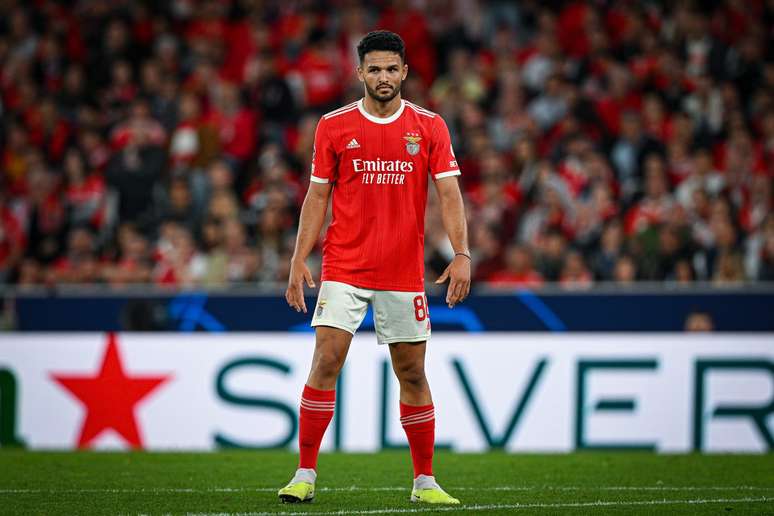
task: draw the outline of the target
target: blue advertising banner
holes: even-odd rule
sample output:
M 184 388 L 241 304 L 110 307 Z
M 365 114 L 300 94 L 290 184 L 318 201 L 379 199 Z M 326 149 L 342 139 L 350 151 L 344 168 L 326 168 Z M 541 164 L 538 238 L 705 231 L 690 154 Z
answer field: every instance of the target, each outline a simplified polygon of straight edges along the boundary
M 696 311 L 704 312 L 713 320 L 715 331 L 734 332 L 774 332 L 774 291 L 747 291 L 742 290 L 650 292 L 540 292 L 520 290 L 506 293 L 472 295 L 468 300 L 452 309 L 447 307 L 440 296 L 428 296 L 433 330 L 470 332 L 495 331 L 605 332 L 640 331 L 662 332 L 683 330 L 687 316 Z M 190 292 L 154 293 L 143 295 L 79 293 L 15 296 L 15 329 L 21 331 L 197 331 L 210 332 L 233 331 L 310 331 L 311 310 L 315 302 L 314 296 L 306 298 L 310 314 L 297 313 L 289 308 L 281 294 L 235 293 Z M 361 330 L 373 330 L 373 320 L 369 310 Z

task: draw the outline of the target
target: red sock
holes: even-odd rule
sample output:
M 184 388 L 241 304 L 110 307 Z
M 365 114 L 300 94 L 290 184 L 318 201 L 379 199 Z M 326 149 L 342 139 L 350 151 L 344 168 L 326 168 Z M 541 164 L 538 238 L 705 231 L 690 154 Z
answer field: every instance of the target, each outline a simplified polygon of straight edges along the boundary
M 434 448 L 435 421 L 433 404 L 421 406 L 411 406 L 400 403 L 400 420 L 408 439 L 414 470 L 414 478 L 422 474 L 432 476 L 432 463 Z
M 318 390 L 305 385 L 301 400 L 299 430 L 299 447 L 300 451 L 299 468 L 316 469 L 320 445 L 325 432 L 334 414 L 335 402 L 335 390 Z

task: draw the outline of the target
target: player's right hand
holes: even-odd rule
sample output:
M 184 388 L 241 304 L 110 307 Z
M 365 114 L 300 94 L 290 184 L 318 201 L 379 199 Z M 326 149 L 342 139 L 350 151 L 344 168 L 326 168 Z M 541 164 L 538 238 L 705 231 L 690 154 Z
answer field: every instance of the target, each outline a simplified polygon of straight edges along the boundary
M 457 303 L 461 303 L 470 294 L 471 276 L 471 261 L 468 255 L 457 254 L 435 283 L 440 285 L 450 278 L 450 284 L 447 290 L 446 302 L 449 308 L 453 308 Z
M 298 312 L 308 313 L 305 303 L 303 286 L 304 280 L 310 288 L 314 288 L 315 284 L 310 271 L 303 260 L 292 260 L 291 265 L 288 282 L 288 286 L 285 295 L 288 304 Z

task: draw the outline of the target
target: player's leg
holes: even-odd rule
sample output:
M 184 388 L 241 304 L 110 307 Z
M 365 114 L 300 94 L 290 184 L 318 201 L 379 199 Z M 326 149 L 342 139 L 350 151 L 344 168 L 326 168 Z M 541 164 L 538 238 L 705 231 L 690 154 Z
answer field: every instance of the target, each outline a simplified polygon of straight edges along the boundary
M 435 417 L 431 394 L 424 367 L 426 342 L 405 342 L 389 344 L 393 369 L 398 379 L 400 387 L 400 419 L 408 440 L 414 471 L 414 483 L 410 501 L 440 504 L 460 504 L 459 500 L 447 494 L 436 482 L 432 468 L 435 434 Z
M 335 406 L 335 385 L 341 369 L 344 364 L 353 335 L 341 329 L 323 326 L 317 326 L 316 331 L 316 344 L 309 375 L 301 397 L 299 425 L 299 468 L 316 470 L 320 444 L 333 415 Z
M 321 442 L 334 413 L 335 403 L 335 386 L 338 375 L 344 363 L 352 338 L 352 334 L 341 329 L 323 326 L 317 326 L 316 331 L 316 344 L 309 376 L 301 397 L 299 416 L 299 464 L 293 479 L 277 493 L 281 500 L 287 503 L 311 501 L 314 497 L 317 463 Z
M 362 321 L 368 306 L 368 296 L 355 287 L 337 282 L 322 282 L 312 323 L 316 330 L 316 342 L 309 375 L 301 397 L 299 416 L 299 466 L 293 478 L 288 485 L 279 491 L 278 495 L 283 502 L 299 502 L 310 501 L 314 496 L 314 488 L 317 476 L 317 460 L 322 439 L 334 413 L 335 403 L 335 387 L 338 376 L 345 361 L 352 337 Z
M 414 469 L 414 484 L 411 500 L 421 502 L 455 504 L 460 502 L 446 493 L 436 483 L 432 469 L 435 433 L 435 415 L 430 388 L 425 373 L 425 360 L 426 342 L 430 335 L 430 322 L 424 293 L 390 292 L 385 291 L 376 293 L 374 300 L 375 324 L 379 342 L 389 346 L 393 369 L 400 384 L 400 409 L 401 423 L 407 436 Z
M 425 374 L 424 365 L 426 342 L 406 343 L 389 343 L 392 366 L 399 383 L 400 420 L 408 439 L 414 470 L 414 479 L 423 476 L 433 476 L 432 465 L 434 446 L 435 423 L 434 410 L 430 389 Z

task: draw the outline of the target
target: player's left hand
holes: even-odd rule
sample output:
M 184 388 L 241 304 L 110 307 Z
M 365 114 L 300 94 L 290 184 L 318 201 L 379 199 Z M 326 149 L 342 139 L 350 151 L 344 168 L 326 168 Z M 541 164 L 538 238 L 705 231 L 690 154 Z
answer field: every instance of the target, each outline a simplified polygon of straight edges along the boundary
M 466 255 L 457 254 L 435 283 L 440 284 L 444 283 L 450 277 L 450 283 L 447 291 L 446 302 L 449 308 L 453 308 L 456 304 L 461 302 L 468 297 L 470 290 L 471 278 L 471 261 Z

